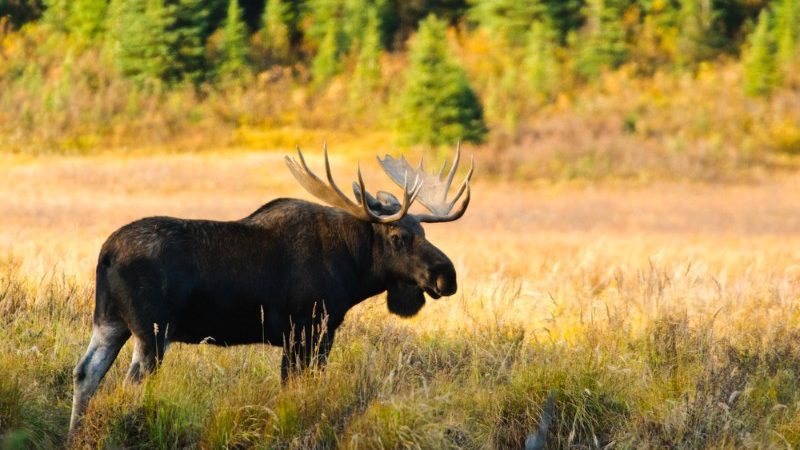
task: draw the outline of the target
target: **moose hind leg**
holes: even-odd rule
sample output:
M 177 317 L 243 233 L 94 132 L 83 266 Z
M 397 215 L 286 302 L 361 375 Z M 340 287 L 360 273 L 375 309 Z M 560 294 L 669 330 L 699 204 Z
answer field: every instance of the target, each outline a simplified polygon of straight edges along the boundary
M 96 323 L 93 328 L 92 336 L 87 351 L 73 371 L 74 385 L 73 404 L 70 422 L 70 435 L 76 429 L 82 417 L 88 402 L 95 392 L 100 382 L 116 358 L 120 350 L 130 336 L 130 332 L 123 322 L 111 322 L 107 323 Z
M 154 335 L 147 338 L 134 337 L 134 347 L 132 359 L 129 369 L 126 376 L 126 383 L 138 384 L 145 376 L 153 372 L 163 359 L 164 353 L 167 347 L 166 342 L 163 338 L 163 334 L 159 333 L 158 338 L 159 338 L 157 343 Z
M 281 368 L 281 379 L 283 383 L 287 382 L 288 378 L 303 371 L 306 367 L 315 366 L 323 370 L 326 365 L 328 357 L 335 337 L 335 329 L 325 330 L 321 330 L 317 326 L 304 328 L 301 334 L 290 341 L 290 343 L 284 345 Z

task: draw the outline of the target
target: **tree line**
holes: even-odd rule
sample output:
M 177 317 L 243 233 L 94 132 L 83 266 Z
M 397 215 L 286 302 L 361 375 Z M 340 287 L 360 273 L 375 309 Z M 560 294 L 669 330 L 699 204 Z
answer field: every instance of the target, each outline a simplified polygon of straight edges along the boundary
M 486 114 L 494 125 L 513 129 L 524 110 L 552 102 L 560 92 L 594 81 L 602 72 L 630 64 L 644 76 L 657 70 L 692 70 L 701 62 L 724 58 L 742 58 L 745 91 L 752 96 L 768 96 L 798 64 L 799 0 L 340 0 L 6 0 L 0 3 L 0 17 L 14 28 L 42 26 L 68 38 L 71 48 L 99 50 L 118 73 L 146 90 L 168 90 L 178 86 L 233 86 L 250 82 L 254 76 L 277 67 L 290 68 L 296 81 L 319 93 L 338 77 L 344 76 L 349 87 L 348 102 L 356 109 L 392 102 L 402 113 L 397 123 L 409 143 L 441 144 L 459 138 L 479 142 L 487 135 Z M 403 87 L 397 92 L 386 92 L 388 83 L 382 68 L 386 55 L 407 55 Z M 481 71 L 468 75 L 451 41 L 461 41 L 463 53 L 485 44 L 489 49 Z

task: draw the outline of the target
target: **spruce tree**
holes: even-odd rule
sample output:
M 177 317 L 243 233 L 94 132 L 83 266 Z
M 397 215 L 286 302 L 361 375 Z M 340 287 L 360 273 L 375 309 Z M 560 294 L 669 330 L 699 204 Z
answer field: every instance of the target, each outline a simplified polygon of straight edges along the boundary
M 72 0 L 69 6 L 68 16 L 66 18 L 66 26 L 70 33 L 85 41 L 93 41 L 102 34 L 104 27 L 106 13 L 108 5 L 106 0 Z
M 743 61 L 744 69 L 744 87 L 746 94 L 754 96 L 769 95 L 776 82 L 776 75 L 774 42 L 771 34 L 770 23 L 770 15 L 768 10 L 764 9 L 760 14 L 756 28 L 749 37 L 749 45 Z
M 112 42 L 114 56 L 118 67 L 123 75 L 148 83 L 164 80 L 170 69 L 171 60 L 170 49 L 172 44 L 170 30 L 173 23 L 172 9 L 166 6 L 162 0 L 113 0 L 109 8 L 108 25 Z
M 206 74 L 207 67 L 205 52 L 205 42 L 207 30 L 209 26 L 209 10 L 204 0 L 178 0 L 174 13 L 174 21 L 171 31 L 171 65 L 168 77 L 171 81 L 180 81 L 187 80 L 194 83 L 198 83 L 203 80 Z
M 173 37 L 170 32 L 174 22 L 174 9 L 163 0 L 146 0 L 146 5 L 144 17 L 146 22 L 143 39 L 144 44 L 144 71 L 153 77 L 163 80 L 170 71 L 173 60 L 171 53 L 171 48 L 173 44 Z
M 474 21 L 489 31 L 491 35 L 511 44 L 524 45 L 526 34 L 532 22 L 543 18 L 546 13 L 546 7 L 539 1 L 497 0 L 475 0 L 474 5 L 470 11 L 470 15 Z
M 524 65 L 527 81 L 536 100 L 540 102 L 549 100 L 554 95 L 558 88 L 559 78 L 559 66 L 556 54 L 557 45 L 555 32 L 547 24 L 537 20 L 532 26 L 528 34 L 528 40 Z
M 590 13 L 588 19 L 588 25 L 589 33 L 585 40 L 581 43 L 575 63 L 576 73 L 586 78 L 591 78 L 600 73 L 602 69 L 609 67 L 616 68 L 625 61 L 628 52 L 625 37 L 625 33 L 621 19 L 622 12 L 621 6 L 610 0 L 589 0 Z
M 585 0 L 539 0 L 543 5 L 547 16 L 542 18 L 542 22 L 547 23 L 549 27 L 555 34 L 556 43 L 564 44 L 569 33 L 579 29 L 583 24 L 583 18 L 582 11 Z
M 52 28 L 59 31 L 65 32 L 68 30 L 67 25 L 69 18 L 70 8 L 70 4 L 69 0 L 43 0 L 44 6 L 45 8 L 43 16 L 43 21 Z
M 264 44 L 269 53 L 271 59 L 278 62 L 288 62 L 291 50 L 290 31 L 291 14 L 290 5 L 282 0 L 267 0 L 262 18 L 262 23 L 263 27 L 261 33 Z
M 406 73 L 406 84 L 399 100 L 400 110 L 399 128 L 408 143 L 420 143 L 430 145 L 450 144 L 459 139 L 475 142 L 481 142 L 487 133 L 481 105 L 468 83 L 465 71 L 452 59 L 446 35 L 446 24 L 431 14 L 420 23 L 418 32 L 410 44 L 409 63 Z
M 339 45 L 340 35 L 336 21 L 331 20 L 327 22 L 327 29 L 314 58 L 312 62 L 312 74 L 315 84 L 320 85 L 325 83 L 338 73 L 340 68 L 339 61 L 340 46 Z
M 713 23 L 713 6 L 711 0 L 680 0 L 681 5 L 679 13 L 680 29 L 678 40 L 678 49 L 677 60 L 679 64 L 684 65 L 707 59 L 710 55 L 710 49 L 713 44 L 710 40 L 709 32 Z
M 677 0 L 668 1 L 650 2 L 642 4 L 642 24 L 633 43 L 633 51 L 637 64 L 641 66 L 644 71 L 650 72 L 656 70 L 657 66 L 675 62 L 678 56 L 678 46 L 680 23 L 680 5 Z
M 800 39 L 800 0 L 781 0 L 777 6 L 775 14 L 776 21 L 775 30 L 775 34 L 777 47 L 776 54 L 776 64 L 778 69 L 783 75 L 787 75 L 793 71 L 794 66 L 798 59 L 798 39 Z
M 220 45 L 220 59 L 218 69 L 219 77 L 226 78 L 233 78 L 241 76 L 248 71 L 247 60 L 248 53 L 246 25 L 242 19 L 242 13 L 237 0 L 230 0 L 224 25 L 222 32 L 222 39 Z
M 342 32 L 341 45 L 344 50 L 352 50 L 359 44 L 368 28 L 369 24 L 370 16 L 374 15 L 378 25 L 378 30 L 379 42 L 383 40 L 382 31 L 383 22 L 382 18 L 386 13 L 388 4 L 386 0 L 344 0 L 342 12 L 341 27 Z
M 340 29 L 342 28 L 341 19 L 344 14 L 344 5 L 343 0 L 307 0 L 307 9 L 310 13 L 311 22 L 305 33 L 307 39 L 314 45 L 320 47 L 328 34 L 331 26 Z
M 380 81 L 380 54 L 381 50 L 380 33 L 380 20 L 378 16 L 376 8 L 372 7 L 368 11 L 368 19 L 362 36 L 358 44 L 358 55 L 350 90 L 351 101 L 358 103 L 364 103 L 364 100 L 372 98 L 373 93 Z

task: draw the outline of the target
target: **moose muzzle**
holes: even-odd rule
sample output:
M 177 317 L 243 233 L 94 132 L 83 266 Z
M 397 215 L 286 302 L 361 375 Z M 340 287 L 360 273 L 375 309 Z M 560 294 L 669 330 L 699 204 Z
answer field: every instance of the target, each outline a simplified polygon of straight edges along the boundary
M 431 271 L 431 280 L 432 282 L 426 290 L 427 292 L 432 298 L 437 299 L 443 296 L 450 296 L 456 293 L 457 289 L 457 281 L 455 269 L 452 264 L 443 264 Z

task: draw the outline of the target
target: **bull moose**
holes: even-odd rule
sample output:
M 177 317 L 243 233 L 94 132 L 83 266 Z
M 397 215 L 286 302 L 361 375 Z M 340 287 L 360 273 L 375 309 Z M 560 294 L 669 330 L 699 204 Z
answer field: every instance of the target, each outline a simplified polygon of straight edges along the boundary
M 156 217 L 140 219 L 115 231 L 101 247 L 96 270 L 96 293 L 92 336 L 86 352 L 74 370 L 74 390 L 70 436 L 79 424 L 87 404 L 126 341 L 133 335 L 135 349 L 125 382 L 138 382 L 161 362 L 169 342 L 198 343 L 203 341 L 219 345 L 262 343 L 283 346 L 281 379 L 314 363 L 324 364 L 338 327 L 351 307 L 386 290 L 389 312 L 406 317 L 415 315 L 425 303 L 424 293 L 435 299 L 457 292 L 456 272 L 450 258 L 427 240 L 421 224 L 459 220 L 468 207 L 473 164 L 453 199 L 446 198 L 461 158 L 459 147 L 447 176 L 444 164 L 438 174 L 425 172 L 422 162 L 416 167 L 387 155 L 377 160 L 390 179 L 403 188 L 402 202 L 388 192 L 367 193 L 360 169 L 353 187 L 355 202 L 346 196 L 334 182 L 326 149 L 324 155 L 327 183 L 311 172 L 299 148 L 296 159 L 286 156 L 287 167 L 302 187 L 331 207 L 287 197 L 273 200 L 241 220 L 227 222 Z M 409 214 L 409 208 L 417 199 L 431 214 Z

